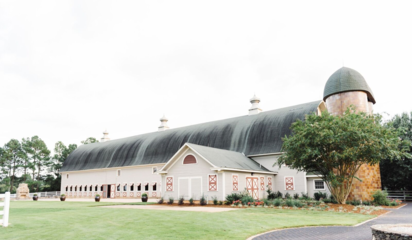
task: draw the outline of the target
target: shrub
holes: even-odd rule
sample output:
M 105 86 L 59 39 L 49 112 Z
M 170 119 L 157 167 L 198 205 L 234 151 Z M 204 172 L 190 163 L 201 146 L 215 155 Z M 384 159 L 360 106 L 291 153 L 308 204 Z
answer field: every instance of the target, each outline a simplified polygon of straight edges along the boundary
M 200 205 L 204 206 L 204 205 L 208 204 L 207 203 L 206 199 L 203 194 L 202 197 L 200 199 Z
M 169 197 L 168 204 L 173 204 L 174 202 L 174 198 L 173 197 Z
M 279 198 L 278 198 L 274 200 L 273 203 L 274 206 L 280 206 L 282 202 L 283 201 Z
M 287 199 L 285 202 L 288 207 L 293 207 L 294 205 L 294 201 L 290 199 Z
M 253 197 L 249 196 L 243 196 L 241 200 L 243 206 L 244 205 L 248 205 L 248 203 L 253 203 L 254 201 Z
M 213 197 L 212 200 L 213 198 L 213 203 L 214 205 L 218 205 L 218 202 L 217 197 Z
M 373 202 L 378 205 L 389 205 L 390 201 L 387 199 L 388 193 L 387 194 L 386 190 L 382 191 L 380 190 L 378 190 L 374 192 L 372 196 L 373 196 L 374 199 Z
M 291 195 L 287 192 L 285 195 L 286 200 L 287 199 L 291 199 Z
M 277 191 L 276 194 L 276 198 L 283 198 L 283 194 L 279 191 Z
M 66 194 L 61 194 L 61 197 L 64 197 L 65 195 Z
M 293 198 L 296 199 L 294 200 L 299 199 L 299 193 L 295 193 L 293 196 Z
M 140 196 L 145 197 L 149 196 L 145 193 L 144 193 Z
M 241 200 L 241 199 L 243 196 L 243 194 L 239 193 L 231 193 L 233 194 L 228 194 L 226 197 L 226 201 L 230 203 L 230 204 L 234 201 Z
M 194 201 L 193 198 L 190 198 L 189 201 L 189 205 L 194 205 Z
M 164 202 L 164 200 L 162 196 L 158 202 L 158 204 L 163 204 Z
M 314 196 L 315 200 L 319 201 L 321 198 L 324 199 L 328 198 L 327 197 L 327 193 L 325 193 L 327 192 L 323 193 L 319 191 L 320 192 L 314 193 Z
M 183 196 L 181 196 L 178 201 L 178 205 L 183 205 L 184 201 L 184 200 Z
M 327 199 L 323 199 L 324 203 L 331 203 L 331 199 L 329 198 L 325 198 Z
M 219 205 L 223 205 L 223 202 L 221 201 L 219 201 Z
M 263 201 L 264 205 L 269 206 L 270 205 L 270 201 L 267 199 L 263 199 Z
M 269 189 L 267 191 L 268 195 L 267 199 L 272 200 L 276 198 L 277 198 L 277 194 Z
M 293 205 L 299 208 L 303 207 L 304 205 L 301 201 L 297 200 L 294 200 L 293 203 Z
M 370 201 L 363 201 L 363 205 L 367 206 L 371 206 L 372 204 L 372 202 Z
M 337 201 L 334 199 L 333 194 L 332 196 L 331 194 L 329 199 L 331 200 L 331 203 L 337 204 Z
M 307 200 L 311 200 L 311 199 L 308 194 L 308 193 L 301 192 L 302 198 L 302 199 Z

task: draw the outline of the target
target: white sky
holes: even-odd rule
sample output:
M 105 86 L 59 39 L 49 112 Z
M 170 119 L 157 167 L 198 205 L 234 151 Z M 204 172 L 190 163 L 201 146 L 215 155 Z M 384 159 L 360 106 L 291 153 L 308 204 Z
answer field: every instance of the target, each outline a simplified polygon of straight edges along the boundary
M 329 76 L 343 65 L 359 71 L 366 79 L 373 91 L 376 99 L 375 112 L 386 112 L 392 115 L 411 110 L 412 22 L 411 1 L 171 1 L 0 1 L 0 146 L 12 138 L 19 139 L 39 135 L 51 150 L 59 139 L 66 144 L 77 143 L 91 136 L 101 139 L 103 130 L 108 129 L 110 138 L 115 139 L 155 131 L 160 124 L 159 119 L 164 113 L 169 119 L 169 126 L 173 128 L 248 114 L 249 100 L 255 92 L 262 100 L 261 105 L 264 111 L 322 99 L 324 86 Z

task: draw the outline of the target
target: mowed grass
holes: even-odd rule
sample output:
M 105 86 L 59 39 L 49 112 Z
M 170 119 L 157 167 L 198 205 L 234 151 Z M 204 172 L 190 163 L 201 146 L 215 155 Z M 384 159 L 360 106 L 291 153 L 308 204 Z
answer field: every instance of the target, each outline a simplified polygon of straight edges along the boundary
M 268 208 L 255 208 L 216 213 L 172 211 L 102 208 L 96 206 L 111 205 L 118 205 L 118 203 L 70 202 L 43 202 L 24 201 L 20 202 L 11 202 L 10 215 L 10 224 L 8 228 L 0 227 L 0 239 L 245 239 L 253 235 L 275 229 L 305 226 L 332 225 L 353 225 L 376 216 L 345 213 L 309 211 L 305 210 L 283 210 Z

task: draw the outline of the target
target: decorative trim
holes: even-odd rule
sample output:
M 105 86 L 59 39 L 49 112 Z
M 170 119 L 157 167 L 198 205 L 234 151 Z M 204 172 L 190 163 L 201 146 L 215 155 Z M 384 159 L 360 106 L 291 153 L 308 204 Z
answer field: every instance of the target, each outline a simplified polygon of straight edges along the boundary
M 166 186 L 165 191 L 173 191 L 174 189 L 174 177 L 172 176 L 168 177 L 166 177 Z
M 215 174 L 208 174 L 208 191 L 218 191 L 218 175 L 217 173 Z
M 285 176 L 284 179 L 284 188 L 286 189 L 283 189 L 287 191 L 290 190 L 295 190 L 294 179 L 294 177 L 292 176 Z
M 239 175 L 237 174 L 232 174 L 232 191 L 239 191 Z

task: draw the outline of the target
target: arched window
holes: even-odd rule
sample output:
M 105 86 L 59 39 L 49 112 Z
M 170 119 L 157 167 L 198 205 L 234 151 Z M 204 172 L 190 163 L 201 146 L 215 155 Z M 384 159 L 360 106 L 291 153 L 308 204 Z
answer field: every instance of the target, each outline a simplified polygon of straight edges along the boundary
M 101 185 L 100 190 L 101 191 L 103 191 L 103 185 Z
M 141 183 L 139 183 L 135 185 L 137 186 L 137 191 L 139 191 L 140 193 L 141 189 Z
M 120 192 L 120 183 L 117 187 L 117 191 Z
M 72 191 L 72 186 L 70 186 L 70 191 Z
M 75 190 L 73 191 L 77 191 L 77 186 L 75 186 Z
M 157 183 L 153 183 L 152 188 L 153 191 L 157 191 Z
M 91 193 L 92 189 L 92 185 L 90 185 L 89 190 Z
M 123 191 L 127 191 L 127 185 L 126 183 L 123 187 Z
M 97 193 L 98 189 L 98 185 L 95 186 L 95 190 Z
M 87 191 L 87 185 L 84 186 L 84 191 Z
M 82 189 L 82 186 L 80 185 L 79 190 L 81 193 Z
M 192 164 L 196 163 L 196 158 L 192 155 L 187 155 L 184 159 L 183 164 Z
M 68 191 L 68 186 L 66 186 L 66 191 Z
M 131 184 L 130 187 L 130 191 L 134 191 L 134 184 Z
M 149 191 L 149 183 L 145 183 L 145 191 Z

